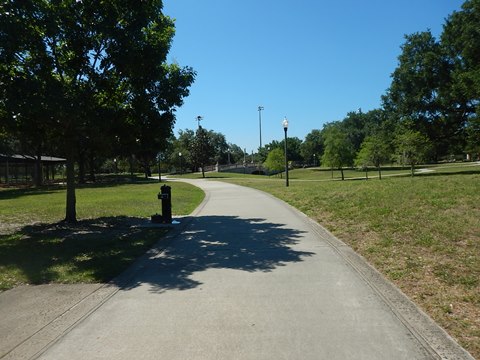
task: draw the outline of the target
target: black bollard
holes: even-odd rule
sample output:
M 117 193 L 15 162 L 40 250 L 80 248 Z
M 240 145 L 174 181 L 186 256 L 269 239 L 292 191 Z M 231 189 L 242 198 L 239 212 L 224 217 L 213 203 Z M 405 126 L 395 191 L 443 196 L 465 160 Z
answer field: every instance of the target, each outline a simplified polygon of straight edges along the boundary
M 172 217 L 171 194 L 171 187 L 164 184 L 161 188 L 161 192 L 157 194 L 158 199 L 162 201 L 162 215 L 155 214 L 151 216 L 151 222 L 154 223 L 172 224 Z
M 171 187 L 166 185 L 161 186 L 162 215 L 164 223 L 171 223 L 172 221 L 172 215 L 171 194 Z

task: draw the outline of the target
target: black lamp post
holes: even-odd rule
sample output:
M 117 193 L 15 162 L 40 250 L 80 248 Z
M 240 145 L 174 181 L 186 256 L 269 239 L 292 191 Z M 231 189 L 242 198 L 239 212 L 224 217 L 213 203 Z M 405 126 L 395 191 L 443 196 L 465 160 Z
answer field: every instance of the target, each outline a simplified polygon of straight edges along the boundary
M 282 123 L 284 129 L 285 137 L 285 164 L 286 182 L 286 187 L 290 186 L 289 185 L 288 168 L 287 149 L 287 139 L 288 121 L 286 117 L 285 118 Z
M 159 154 L 157 155 L 158 165 L 158 181 L 161 182 L 161 155 Z
M 201 116 L 197 116 L 196 119 L 198 128 L 200 128 L 200 121 L 204 120 L 203 119 L 203 117 Z
M 263 106 L 258 106 L 259 118 L 259 129 L 260 139 L 260 143 L 259 152 L 262 147 L 262 133 L 261 128 L 262 130 L 261 125 L 261 111 L 265 109 L 264 108 Z
M 182 165 L 182 154 L 180 151 L 178 154 L 180 162 L 180 174 L 181 176 L 183 172 Z

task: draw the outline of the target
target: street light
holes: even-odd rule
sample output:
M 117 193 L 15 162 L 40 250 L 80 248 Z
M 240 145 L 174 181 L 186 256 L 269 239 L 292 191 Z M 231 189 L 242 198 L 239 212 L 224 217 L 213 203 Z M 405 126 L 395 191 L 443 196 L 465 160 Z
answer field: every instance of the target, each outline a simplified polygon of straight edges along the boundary
M 200 121 L 204 120 L 203 119 L 203 117 L 201 116 L 197 116 L 196 119 L 198 128 L 200 128 Z
M 118 179 L 117 178 L 118 169 L 117 166 L 117 160 L 115 157 L 113 160 L 114 164 L 115 180 L 116 183 Z
M 159 153 L 157 154 L 158 166 L 158 181 L 161 182 L 161 154 Z
M 288 122 L 287 118 L 285 117 L 282 123 L 284 129 L 285 137 L 285 147 L 284 145 L 285 151 L 285 163 L 286 181 L 286 187 L 290 186 L 289 185 L 288 170 L 287 148 L 287 132 L 289 123 Z
M 180 161 L 180 175 L 182 175 L 182 154 L 180 151 L 178 154 Z
M 258 106 L 259 116 L 259 128 L 260 140 L 260 144 L 259 151 L 262 147 L 262 139 L 261 122 L 261 111 L 265 109 L 264 108 L 263 106 Z

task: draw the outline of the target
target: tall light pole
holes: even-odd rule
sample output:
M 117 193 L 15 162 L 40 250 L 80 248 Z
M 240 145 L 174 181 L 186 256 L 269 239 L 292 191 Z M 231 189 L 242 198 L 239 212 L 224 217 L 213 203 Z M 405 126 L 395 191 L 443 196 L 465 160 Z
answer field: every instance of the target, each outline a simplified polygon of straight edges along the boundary
M 157 154 L 158 166 L 158 181 L 161 182 L 161 157 L 160 153 Z
M 261 111 L 265 109 L 264 108 L 263 106 L 258 106 L 259 118 L 259 131 L 260 139 L 260 143 L 259 152 L 262 147 L 262 135 L 261 118 Z
M 200 121 L 203 120 L 203 117 L 199 115 L 199 116 L 196 117 L 197 125 L 199 129 L 200 127 Z
M 117 182 L 118 181 L 117 176 L 118 170 L 117 163 L 117 159 L 115 158 L 113 159 L 114 163 L 115 178 L 115 182 Z
M 183 172 L 182 165 L 182 154 L 180 151 L 178 154 L 180 162 L 180 174 L 181 176 Z
M 288 168 L 287 148 L 287 132 L 289 123 L 288 122 L 287 118 L 285 117 L 282 123 L 284 129 L 285 137 L 285 146 L 284 144 L 285 152 L 285 164 L 286 182 L 286 187 L 290 186 L 289 185 Z

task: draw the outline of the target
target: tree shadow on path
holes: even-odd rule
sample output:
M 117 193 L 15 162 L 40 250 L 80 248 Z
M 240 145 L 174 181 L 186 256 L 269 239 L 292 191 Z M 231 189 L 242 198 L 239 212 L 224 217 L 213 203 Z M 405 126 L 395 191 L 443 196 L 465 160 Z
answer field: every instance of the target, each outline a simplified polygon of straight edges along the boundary
M 194 288 L 202 284 L 197 280 L 193 279 L 193 274 L 210 269 L 230 269 L 251 272 L 269 272 L 290 263 L 303 261 L 305 257 L 311 256 L 315 253 L 295 250 L 292 246 L 299 242 L 304 232 L 288 228 L 283 225 L 267 222 L 263 219 L 245 219 L 233 216 L 203 216 L 194 218 L 187 228 L 159 255 L 148 259 L 142 266 L 142 270 L 136 273 L 131 281 L 120 286 L 124 289 L 131 289 L 146 283 L 152 285 L 152 292 L 161 293 L 170 290 L 186 290 Z

